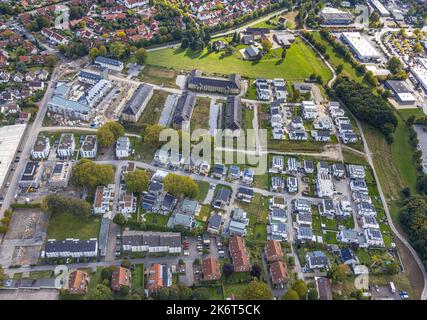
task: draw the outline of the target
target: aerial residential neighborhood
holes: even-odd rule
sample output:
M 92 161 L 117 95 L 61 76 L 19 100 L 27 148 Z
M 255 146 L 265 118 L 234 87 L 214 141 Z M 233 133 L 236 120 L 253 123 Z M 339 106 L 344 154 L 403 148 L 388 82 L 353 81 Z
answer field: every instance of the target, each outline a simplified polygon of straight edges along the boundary
M 203 1 L 125 0 L 40 0 L 10 1 L 0 1 L 0 300 L 427 300 L 426 246 L 427 200 L 427 8 L 426 0 L 352 0 L 348 1 L 232 0 Z

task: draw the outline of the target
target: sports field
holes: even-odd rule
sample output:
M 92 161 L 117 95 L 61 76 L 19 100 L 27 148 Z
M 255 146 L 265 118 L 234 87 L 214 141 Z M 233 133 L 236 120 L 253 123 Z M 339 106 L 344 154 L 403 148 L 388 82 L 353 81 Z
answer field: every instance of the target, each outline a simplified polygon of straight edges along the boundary
M 191 70 L 197 68 L 209 74 L 227 75 L 233 73 L 238 73 L 245 77 L 253 79 L 261 77 L 270 78 L 280 77 L 290 81 L 297 81 L 302 80 L 308 77 L 313 73 L 320 74 L 325 82 L 331 78 L 331 72 L 321 61 L 316 55 L 314 51 L 305 44 L 301 39 L 297 38 L 295 42 L 287 51 L 286 59 L 281 59 L 281 55 L 282 49 L 273 49 L 259 61 L 247 61 L 242 58 L 238 51 L 228 56 L 221 58 L 221 53 L 214 52 L 210 53 L 206 49 L 201 52 L 195 52 L 188 49 L 186 50 L 180 48 L 176 49 L 169 48 L 151 52 L 148 53 L 147 61 L 147 65 L 152 65 L 173 68 L 177 70 Z

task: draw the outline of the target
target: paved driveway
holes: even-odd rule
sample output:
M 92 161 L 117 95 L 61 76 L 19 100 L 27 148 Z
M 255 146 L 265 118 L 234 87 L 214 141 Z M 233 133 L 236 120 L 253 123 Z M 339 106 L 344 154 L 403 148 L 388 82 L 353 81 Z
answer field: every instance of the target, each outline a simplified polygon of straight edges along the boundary
M 215 135 L 215 131 L 217 130 L 218 120 L 218 116 L 219 116 L 222 104 L 220 103 L 217 104 L 215 99 L 211 99 L 210 106 L 209 125 L 210 131 L 210 135 L 213 136 Z

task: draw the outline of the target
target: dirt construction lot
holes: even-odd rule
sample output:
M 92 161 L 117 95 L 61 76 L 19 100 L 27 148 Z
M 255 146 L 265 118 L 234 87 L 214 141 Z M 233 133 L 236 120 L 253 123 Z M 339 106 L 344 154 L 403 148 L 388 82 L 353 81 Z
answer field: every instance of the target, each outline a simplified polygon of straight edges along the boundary
M 59 291 L 55 289 L 45 289 L 35 290 L 23 289 L 13 290 L 7 289 L 9 290 L 0 290 L 0 300 L 57 300 L 59 295 Z
M 9 229 L 0 248 L 0 264 L 5 267 L 13 265 L 25 265 L 36 264 L 39 258 L 41 248 L 46 237 L 46 233 L 48 222 L 48 215 L 37 209 L 25 209 L 21 210 L 17 210 L 13 215 L 9 227 Z
M 48 222 L 48 215 L 39 210 L 35 209 L 26 209 L 17 211 L 13 214 L 5 240 L 14 240 L 33 239 L 36 241 L 42 239 L 45 235 Z

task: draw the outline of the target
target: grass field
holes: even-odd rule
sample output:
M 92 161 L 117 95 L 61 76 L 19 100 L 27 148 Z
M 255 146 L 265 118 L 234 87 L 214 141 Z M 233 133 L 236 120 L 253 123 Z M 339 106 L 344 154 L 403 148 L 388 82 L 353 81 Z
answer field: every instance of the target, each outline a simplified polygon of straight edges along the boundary
M 425 115 L 422 109 L 415 108 L 413 109 L 402 109 L 398 110 L 398 112 L 402 117 L 406 121 L 409 117 L 414 116 L 417 118 L 425 116 Z
M 319 152 L 323 151 L 323 147 L 327 144 L 322 142 L 304 141 L 279 140 L 272 140 L 269 135 L 268 144 L 268 148 L 272 150 L 287 152 L 303 151 L 308 152 Z
M 86 219 L 69 214 L 63 213 L 58 213 L 51 216 L 47 233 L 47 239 L 65 240 L 67 238 L 77 238 L 83 240 L 87 240 L 91 238 L 97 238 L 99 233 L 100 223 L 101 219 L 98 217 L 90 217 Z
M 365 157 L 360 154 L 350 151 L 352 150 L 345 149 L 343 148 L 342 152 L 344 160 L 345 163 L 354 164 L 358 164 L 366 166 L 368 163 Z
M 190 127 L 191 131 L 193 131 L 197 129 L 204 129 L 209 130 L 209 121 L 210 103 L 210 99 L 208 98 L 198 97 L 196 101 L 196 103 L 191 119 L 190 123 Z
M 412 153 L 408 141 L 408 132 L 402 119 L 398 116 L 398 125 L 395 134 L 395 140 L 390 146 L 380 132 L 367 125 L 363 125 L 363 130 L 373 156 L 374 165 L 382 188 L 391 209 L 391 214 L 394 220 L 398 225 L 398 207 L 393 203 L 399 199 L 401 189 L 409 186 L 414 193 L 416 189 L 416 170 L 413 164 L 412 157 Z
M 199 194 L 197 198 L 195 199 L 198 201 L 204 201 L 209 190 L 209 183 L 204 181 L 194 181 L 198 184 L 199 190 Z
M 174 69 L 164 68 L 163 67 L 146 65 L 143 70 L 139 76 L 139 78 L 141 81 L 159 85 L 164 85 L 170 87 L 174 87 L 179 88 L 176 84 L 177 73 Z
M 242 126 L 246 129 L 253 129 L 253 125 L 252 121 L 254 117 L 254 110 L 252 110 L 246 107 L 247 108 L 242 108 L 242 114 L 243 112 L 242 119 L 243 117 L 244 126 Z
M 287 80 L 302 80 L 308 77 L 313 73 L 320 74 L 325 81 L 331 78 L 330 70 L 322 63 L 313 50 L 306 45 L 303 41 L 297 38 L 295 42 L 287 51 L 287 55 L 284 61 L 280 58 L 281 49 L 277 49 L 271 50 L 269 57 L 265 57 L 258 61 L 244 61 L 238 52 L 221 59 L 221 53 L 209 53 L 206 48 L 203 52 L 195 52 L 190 50 L 178 49 L 164 49 L 148 53 L 147 61 L 147 65 L 161 66 L 178 70 L 190 70 L 197 68 L 209 74 L 218 74 L 227 75 L 233 73 L 238 73 L 245 77 L 254 79 L 260 77 L 272 78 L 277 77 L 281 77 Z
M 162 226 L 166 226 L 169 219 L 169 215 L 163 215 L 155 213 L 148 213 L 144 215 L 144 217 L 147 223 L 154 224 Z
M 140 288 L 144 288 L 144 264 L 137 264 L 139 265 L 135 265 L 135 267 L 132 273 L 131 286 L 132 289 Z
M 351 64 L 344 59 L 341 55 L 335 52 L 333 48 L 329 43 L 329 42 L 322 38 L 319 32 L 312 32 L 313 36 L 315 40 L 325 45 L 326 49 L 326 52 L 329 56 L 329 62 L 335 67 L 336 67 L 341 64 L 343 65 L 343 73 L 348 75 L 351 79 L 361 82 L 363 80 L 363 76 L 358 74 Z
M 147 124 L 151 125 L 153 124 L 157 124 L 160 118 L 161 112 L 163 108 L 165 102 L 169 94 L 169 93 L 162 91 L 155 90 L 152 97 L 148 103 L 138 122 L 138 123 L 143 125 Z

